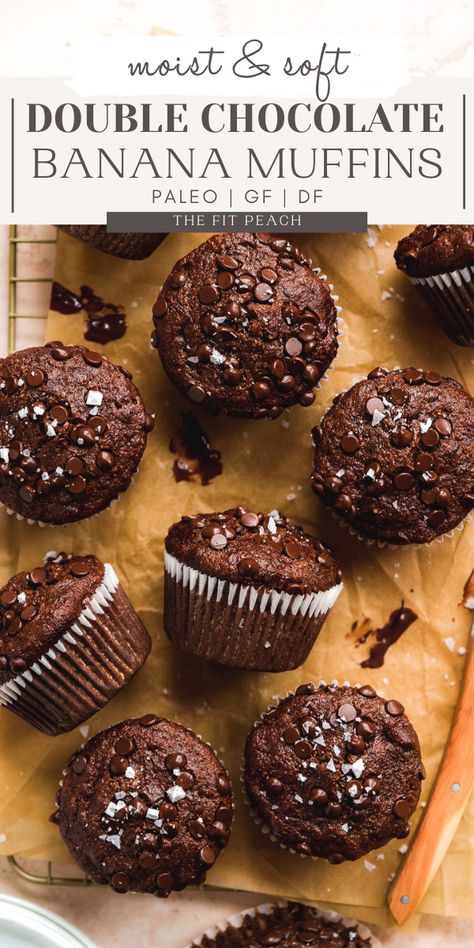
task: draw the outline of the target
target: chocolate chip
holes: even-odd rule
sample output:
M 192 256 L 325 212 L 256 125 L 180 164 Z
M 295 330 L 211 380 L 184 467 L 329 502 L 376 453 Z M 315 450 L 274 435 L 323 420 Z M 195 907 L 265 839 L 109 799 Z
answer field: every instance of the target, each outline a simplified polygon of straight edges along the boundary
M 347 722 L 353 721 L 357 717 L 357 712 L 355 707 L 349 703 L 345 703 L 338 708 L 338 714 L 339 718 Z
M 285 350 L 289 356 L 293 357 L 298 356 L 301 352 L 303 347 L 301 341 L 295 337 L 291 337 L 286 340 L 285 346 Z
M 389 395 L 390 400 L 396 405 L 402 405 L 406 401 L 407 397 L 406 391 L 402 388 L 398 387 L 395 387 L 390 390 Z
M 234 281 L 234 277 L 232 273 L 228 272 L 223 272 L 218 274 L 217 280 L 217 284 L 220 289 L 227 290 L 233 285 Z
M 433 462 L 431 455 L 426 452 L 421 452 L 416 456 L 415 461 L 415 470 L 419 473 L 423 473 L 429 469 Z
M 262 282 L 256 284 L 254 291 L 254 297 L 257 302 L 263 303 L 270 302 L 273 297 L 273 291 L 271 286 L 268 283 Z
M 7 607 L 14 604 L 17 598 L 17 592 L 13 589 L 6 589 L 1 593 L 0 598 L 0 605 Z
M 166 314 L 168 307 L 166 300 L 159 295 L 153 307 L 152 312 L 153 316 L 161 320 Z
M 201 287 L 198 292 L 198 297 L 201 303 L 208 305 L 212 305 L 219 301 L 220 296 L 219 291 L 214 285 L 210 284 L 206 284 Z
M 112 756 L 110 761 L 109 766 L 110 771 L 113 776 L 122 776 L 125 772 L 128 766 L 128 763 L 126 759 L 116 754 Z
M 96 434 L 100 436 L 104 434 L 107 430 L 108 426 L 107 422 L 105 418 L 99 415 L 88 418 L 88 423 L 91 428 L 92 427 Z
M 160 722 L 161 719 L 156 715 L 152 713 L 143 716 L 138 719 L 139 724 L 144 727 L 149 727 Z
M 25 379 L 28 385 L 35 388 L 41 386 L 46 379 L 46 374 L 40 369 L 31 368 L 26 374 Z
M 21 615 L 21 619 L 25 622 L 29 621 L 35 617 L 37 613 L 36 608 L 32 605 L 28 605 L 22 610 Z
M 206 394 L 205 390 L 201 387 L 197 385 L 192 385 L 188 388 L 187 393 L 188 397 L 193 401 L 197 403 L 204 401 Z
M 210 540 L 210 545 L 212 549 L 218 550 L 222 550 L 226 548 L 228 543 L 227 539 L 225 535 L 221 533 L 215 533 Z
M 84 361 L 90 366 L 96 368 L 102 366 L 103 358 L 101 354 L 92 350 L 86 350 L 83 354 Z
M 367 414 L 372 417 L 375 411 L 385 414 L 385 407 L 383 401 L 379 398 L 375 396 L 368 399 L 365 406 Z
M 192 788 L 195 782 L 194 776 L 190 772 L 184 771 L 176 779 L 176 784 L 186 791 Z
M 201 860 L 205 865 L 209 866 L 213 865 L 216 859 L 216 855 L 213 849 L 209 846 L 205 846 L 200 850 L 199 855 Z
M 354 454 L 358 450 L 360 446 L 359 440 L 353 433 L 348 433 L 342 437 L 341 442 L 341 447 L 343 451 L 347 454 Z
M 413 434 L 412 430 L 406 427 L 400 427 L 391 433 L 390 439 L 393 446 L 399 448 L 403 448 L 408 446 L 412 442 L 413 438 Z
M 91 569 L 91 563 L 84 559 L 80 559 L 73 562 L 70 567 L 70 574 L 78 578 L 84 577 L 90 573 Z
M 60 405 L 56 405 L 50 410 L 49 414 L 51 418 L 55 420 L 61 425 L 67 421 L 68 417 L 68 411 L 64 406 Z
M 309 740 L 305 739 L 297 740 L 294 746 L 294 750 L 297 757 L 303 760 L 307 759 L 311 756 L 312 750 L 312 746 Z
M 64 362 L 68 360 L 72 357 L 72 352 L 61 346 L 57 346 L 51 350 L 51 355 L 54 360 L 60 362 Z
M 436 529 L 442 526 L 446 518 L 446 515 L 444 511 L 439 509 L 435 509 L 428 515 L 427 522 L 428 526 L 434 529 Z
M 24 503 L 30 503 L 34 500 L 35 494 L 34 490 L 30 486 L 26 485 L 22 485 L 19 490 L 19 494 L 20 498 L 26 502 Z
M 46 581 L 47 575 L 45 570 L 41 568 L 35 568 L 30 572 L 29 577 L 29 582 L 34 586 L 40 586 Z
M 183 270 L 177 270 L 170 274 L 168 282 L 170 287 L 174 289 L 178 289 L 182 287 L 186 281 L 186 277 Z
M 82 471 L 84 466 L 83 461 L 78 457 L 70 457 L 66 464 L 66 472 L 71 476 L 75 477 L 79 475 Z
M 157 877 L 157 884 L 158 888 L 162 890 L 167 891 L 171 889 L 173 885 L 173 878 L 170 872 L 161 872 Z
M 115 744 L 114 748 L 117 754 L 122 757 L 127 757 L 131 755 L 135 751 L 136 747 L 135 742 L 128 738 L 124 737 L 118 739 Z
M 394 814 L 399 818 L 406 819 L 410 814 L 411 808 L 408 802 L 404 799 L 400 799 L 395 802 L 393 809 Z
M 396 488 L 401 491 L 406 491 L 411 489 L 415 484 L 415 479 L 413 475 L 408 472 L 400 472 L 394 476 L 394 483 Z
M 433 421 L 433 426 L 439 434 L 440 436 L 445 437 L 449 436 L 452 431 L 452 426 L 450 421 L 446 418 L 442 417 L 438 417 Z
M 78 495 L 83 494 L 87 487 L 87 482 L 84 477 L 78 476 L 73 479 L 68 485 L 68 489 L 70 493 L 74 495 Z
M 233 816 L 233 812 L 231 808 L 222 805 L 217 808 L 214 816 L 216 820 L 224 822 L 228 824 L 232 823 Z
M 431 448 L 437 447 L 440 441 L 440 436 L 438 432 L 432 427 L 425 432 L 421 434 L 421 441 L 424 447 Z
M 313 787 L 310 792 L 310 798 L 317 807 L 321 807 L 325 806 L 328 802 L 328 794 L 323 788 L 319 787 Z
M 424 378 L 427 383 L 435 386 L 439 385 L 442 381 L 442 376 L 437 373 L 432 371 L 424 372 Z
M 156 861 L 156 856 L 151 853 L 146 851 L 143 851 L 138 854 L 137 859 L 138 864 L 141 868 L 146 869 L 150 869 L 155 867 Z
M 395 700 L 390 700 L 385 703 L 385 709 L 388 714 L 392 716 L 399 716 L 403 714 L 405 710 L 402 704 Z
M 191 820 L 188 825 L 188 829 L 191 836 L 195 839 L 202 839 L 206 835 L 206 831 L 204 826 L 197 820 Z
M 129 878 L 127 874 L 119 871 L 114 873 L 111 878 L 111 882 L 113 887 L 117 890 L 121 892 L 126 891 L 129 884 Z
M 248 528 L 253 529 L 257 528 L 259 524 L 259 519 L 258 515 L 250 511 L 247 511 L 241 516 L 240 521 L 242 525 Z
M 423 380 L 423 372 L 420 370 L 413 367 L 408 367 L 403 374 L 405 381 L 411 384 L 419 382 Z
M 115 457 L 113 453 L 109 451 L 104 450 L 98 452 L 96 459 L 96 464 L 99 469 L 105 472 L 110 470 L 114 467 L 115 463 Z
M 294 745 L 300 738 L 300 733 L 298 728 L 294 725 L 289 725 L 283 732 L 282 737 L 285 743 L 290 745 Z
M 238 566 L 239 573 L 245 577 L 251 578 L 257 575 L 258 571 L 258 563 L 254 559 L 250 558 L 245 558 L 239 561 Z
M 362 736 L 365 742 L 368 742 L 374 738 L 376 733 L 376 730 L 373 724 L 366 720 L 364 720 L 359 723 L 357 727 L 357 731 L 358 735 Z
M 259 277 L 264 281 L 272 285 L 276 283 L 278 279 L 278 275 L 276 271 L 272 268 L 264 267 L 259 272 Z
M 286 554 L 290 559 L 295 560 L 299 559 L 301 556 L 301 552 L 300 547 L 296 541 L 290 537 L 287 537 L 284 541 L 284 549 Z
M 372 698 L 376 697 L 376 693 L 372 686 L 368 685 L 365 685 L 357 689 L 359 694 L 363 695 L 365 697 Z
M 233 271 L 238 269 L 239 264 L 237 260 L 233 257 L 228 255 L 217 256 L 216 260 L 218 267 L 224 270 Z
M 165 759 L 165 764 L 168 770 L 172 771 L 175 769 L 180 769 L 186 767 L 187 761 L 187 755 L 177 752 L 172 754 L 167 755 Z

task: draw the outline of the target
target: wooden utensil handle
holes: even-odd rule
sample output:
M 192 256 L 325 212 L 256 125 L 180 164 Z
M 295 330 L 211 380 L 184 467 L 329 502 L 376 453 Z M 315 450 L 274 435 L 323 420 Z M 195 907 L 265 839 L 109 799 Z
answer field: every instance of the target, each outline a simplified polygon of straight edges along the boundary
M 461 819 L 474 784 L 474 648 L 470 647 L 467 656 L 463 683 L 445 753 L 431 795 L 426 812 L 419 825 L 412 844 L 388 894 L 388 905 L 397 923 L 402 925 L 416 909 L 427 890 L 443 859 Z

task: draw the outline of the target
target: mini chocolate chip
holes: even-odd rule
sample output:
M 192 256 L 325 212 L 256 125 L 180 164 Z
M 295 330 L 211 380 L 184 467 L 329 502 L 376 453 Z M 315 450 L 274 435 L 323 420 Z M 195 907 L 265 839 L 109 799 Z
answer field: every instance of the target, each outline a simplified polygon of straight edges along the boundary
M 392 716 L 399 716 L 403 714 L 405 709 L 402 704 L 395 700 L 390 700 L 385 703 L 385 709 L 388 714 Z

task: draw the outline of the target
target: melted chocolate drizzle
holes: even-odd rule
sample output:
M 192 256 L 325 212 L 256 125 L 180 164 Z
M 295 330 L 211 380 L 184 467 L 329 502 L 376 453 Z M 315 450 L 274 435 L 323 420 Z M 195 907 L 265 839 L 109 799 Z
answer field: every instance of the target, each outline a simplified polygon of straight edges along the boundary
M 87 317 L 87 326 L 84 334 L 85 339 L 103 344 L 121 338 L 125 334 L 127 326 L 125 313 L 120 305 L 105 302 L 101 297 L 94 293 L 93 289 L 85 285 L 81 285 L 79 294 L 75 293 L 57 282 L 53 282 L 50 306 L 52 310 L 68 315 L 84 311 Z
M 178 456 L 173 464 L 173 473 L 176 481 L 190 481 L 198 475 L 203 486 L 209 484 L 212 479 L 220 475 L 223 469 L 220 452 L 212 448 L 210 441 L 197 419 L 191 411 L 181 412 L 182 424 L 176 435 L 171 439 L 169 447 L 170 452 Z
M 402 600 L 401 607 L 392 612 L 387 623 L 379 629 L 366 631 L 357 641 L 357 645 L 364 643 L 371 634 L 375 635 L 376 642 L 370 647 L 369 657 L 361 663 L 361 667 L 368 668 L 380 668 L 384 663 L 385 654 L 388 650 L 401 636 L 418 617 L 414 611 L 404 605 Z

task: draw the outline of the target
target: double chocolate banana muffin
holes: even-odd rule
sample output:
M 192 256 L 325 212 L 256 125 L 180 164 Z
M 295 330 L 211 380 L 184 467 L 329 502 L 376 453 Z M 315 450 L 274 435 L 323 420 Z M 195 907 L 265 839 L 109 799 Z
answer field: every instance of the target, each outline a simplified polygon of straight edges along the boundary
M 112 565 L 100 563 L 96 557 L 61 553 L 49 558 L 44 565 L 15 575 L 0 591 L 0 703 L 40 730 L 54 735 L 68 731 L 80 724 L 107 703 L 138 671 L 148 656 L 151 645 L 149 635 L 122 588 Z
M 150 893 L 163 897 L 190 884 L 201 884 L 229 838 L 233 814 L 231 789 L 226 771 L 211 748 L 192 732 L 178 724 L 149 713 L 142 718 L 125 721 L 97 734 L 68 762 L 56 799 L 57 809 L 51 818 L 59 827 L 64 841 L 80 866 L 94 882 L 111 885 L 117 892 L 135 891 Z
M 140 395 L 127 370 L 108 361 L 100 354 L 80 346 L 64 346 L 57 341 L 42 347 L 25 349 L 0 360 L 0 502 L 12 512 L 31 521 L 60 524 L 81 520 L 101 511 L 128 488 L 137 469 L 147 442 L 147 433 L 153 428 L 153 418 L 147 414 Z
M 190 400 L 226 414 L 251 418 L 277 417 L 283 409 L 296 403 L 306 406 L 315 401 L 313 389 L 335 357 L 337 349 L 337 311 L 330 287 L 312 268 L 311 261 L 288 241 L 265 234 L 225 234 L 214 236 L 179 260 L 164 284 L 153 309 L 155 329 L 151 342 L 159 350 L 164 368 L 172 381 Z
M 60 230 L 73 237 L 78 239 L 91 246 L 112 255 L 123 258 L 137 260 L 146 258 L 157 248 L 168 234 L 130 233 L 108 233 L 106 225 L 58 225 Z
M 205 933 L 200 939 L 196 939 L 193 943 L 201 948 L 279 948 L 298 948 L 302 945 L 314 948 L 371 948 L 372 942 L 367 927 L 354 924 L 346 924 L 344 920 L 335 919 L 315 908 L 297 903 L 278 904 L 258 907 L 245 913 L 239 921 L 231 919 L 227 925 L 221 926 L 212 934 Z
M 358 688 L 310 684 L 302 686 L 266 713 L 250 732 L 245 746 L 245 787 L 251 804 L 277 841 L 303 855 L 322 857 L 333 863 L 356 859 L 396 838 L 405 838 L 411 830 L 407 821 L 416 808 L 424 775 L 417 736 L 398 701 L 381 699 L 369 685 Z
M 393 544 L 428 543 L 457 526 L 474 506 L 474 401 L 458 382 L 435 373 L 411 367 L 403 370 L 374 369 L 368 377 L 337 397 L 318 428 L 313 429 L 315 448 L 312 487 L 325 505 L 330 507 L 362 536 Z
M 184 517 L 170 528 L 165 541 L 165 600 L 164 623 L 168 636 L 184 650 L 219 663 L 247 669 L 282 671 L 297 667 L 306 659 L 332 606 L 342 590 L 341 572 L 332 554 L 319 540 L 288 522 L 284 515 L 275 510 L 267 516 L 241 506 L 221 512 Z
M 459 345 L 474 346 L 474 225 L 418 225 L 413 232 L 399 242 L 394 255 L 398 268 L 406 273 L 422 295 L 450 338 Z

